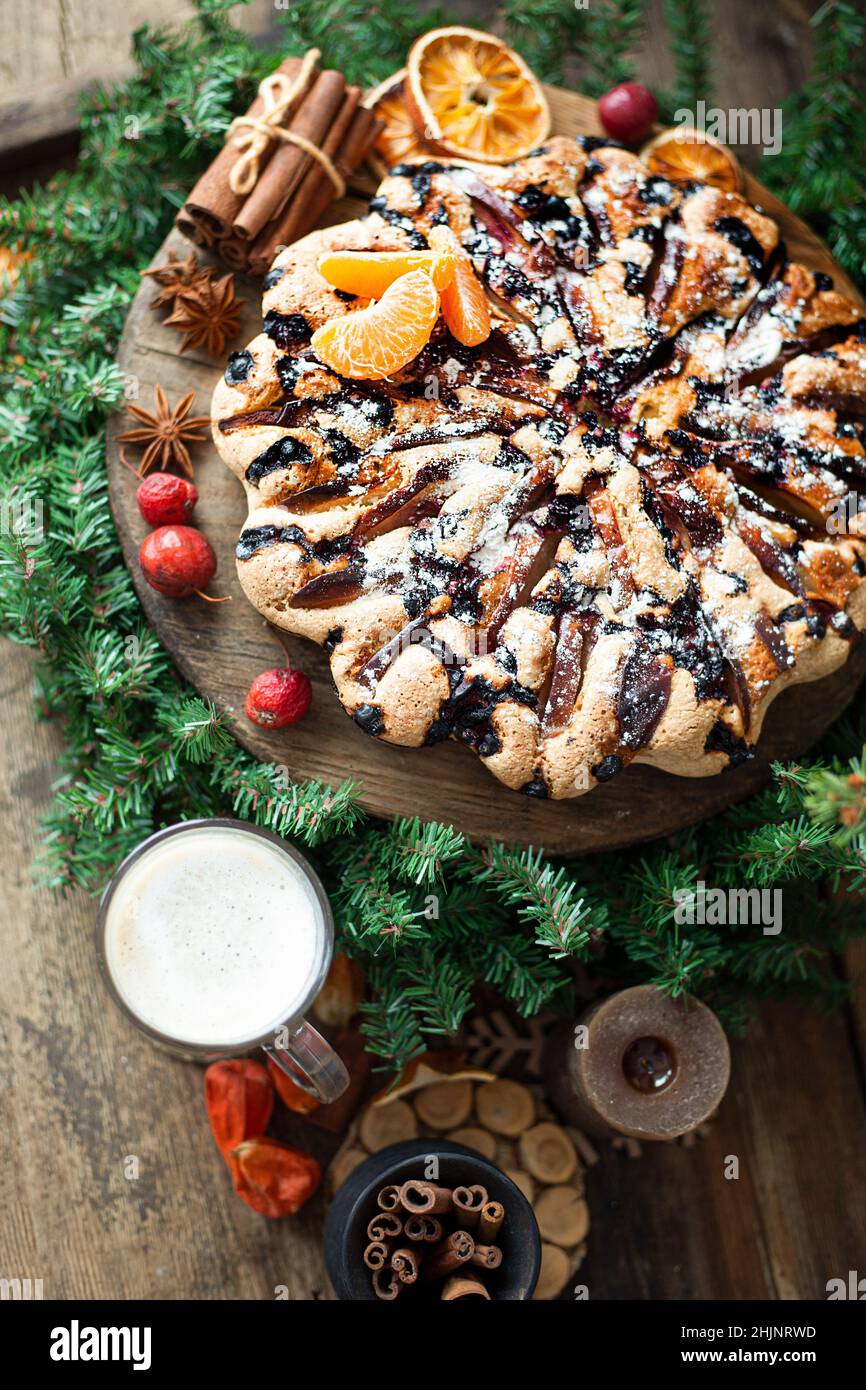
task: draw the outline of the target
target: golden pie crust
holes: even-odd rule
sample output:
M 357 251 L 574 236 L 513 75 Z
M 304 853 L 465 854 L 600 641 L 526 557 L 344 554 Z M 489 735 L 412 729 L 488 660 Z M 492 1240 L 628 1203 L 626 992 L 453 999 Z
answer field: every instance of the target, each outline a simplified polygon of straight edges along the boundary
M 866 621 L 866 528 L 856 500 L 866 489 L 866 344 L 861 308 L 834 290 L 829 279 L 787 259 L 774 221 L 739 195 L 700 185 L 676 186 L 651 174 L 638 157 L 605 141 L 555 139 L 526 159 L 505 167 L 416 163 L 390 171 L 364 219 L 314 232 L 279 254 L 265 282 L 263 331 L 232 358 L 213 396 L 213 433 L 220 455 L 246 488 L 249 511 L 238 545 L 238 572 L 248 599 L 271 623 L 325 647 L 340 701 L 362 730 L 386 742 L 415 747 L 452 737 L 469 745 L 502 783 L 531 795 L 566 798 L 587 792 L 635 760 L 684 776 L 710 775 L 752 756 L 769 703 L 789 684 L 821 678 L 843 664 Z M 465 349 L 439 325 L 429 346 L 405 371 L 383 382 L 347 382 L 314 359 L 308 340 L 322 322 L 366 305 L 331 289 L 317 272 L 318 257 L 330 249 L 424 247 L 431 227 L 445 221 L 454 229 L 488 292 L 495 325 L 488 343 Z

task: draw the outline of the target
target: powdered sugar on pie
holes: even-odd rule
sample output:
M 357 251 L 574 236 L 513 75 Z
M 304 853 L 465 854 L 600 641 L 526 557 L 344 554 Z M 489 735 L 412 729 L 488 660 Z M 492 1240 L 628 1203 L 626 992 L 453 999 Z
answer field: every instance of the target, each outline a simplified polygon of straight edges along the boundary
M 775 222 L 737 194 L 658 179 L 631 153 L 602 141 L 552 139 L 544 149 L 508 168 L 422 163 L 397 167 L 383 183 L 365 219 L 313 233 L 280 254 L 266 280 L 263 332 L 232 358 L 213 398 L 214 439 L 224 460 L 245 486 L 250 511 L 236 549 L 241 583 L 254 606 L 273 624 L 325 646 L 340 700 L 362 730 L 387 742 L 417 747 L 451 737 L 469 745 L 501 781 L 528 794 L 561 798 L 582 794 L 636 760 L 688 777 L 712 774 L 751 756 L 769 704 L 787 685 L 820 678 L 842 665 L 866 621 L 866 527 L 845 500 L 866 490 L 866 337 L 861 311 L 824 277 L 786 259 Z M 428 347 L 403 372 L 383 382 L 346 381 L 314 359 L 310 336 L 324 321 L 367 304 L 332 290 L 316 270 L 325 249 L 424 249 L 432 226 L 447 222 L 468 252 L 490 300 L 495 330 L 480 348 L 463 348 L 440 323 Z

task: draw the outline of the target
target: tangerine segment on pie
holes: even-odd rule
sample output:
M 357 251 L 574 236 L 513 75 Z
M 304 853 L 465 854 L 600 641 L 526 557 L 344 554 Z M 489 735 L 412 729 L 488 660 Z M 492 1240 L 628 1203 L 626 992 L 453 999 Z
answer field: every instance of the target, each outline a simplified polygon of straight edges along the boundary
M 828 277 L 787 259 L 775 222 L 736 193 L 655 177 L 635 155 L 604 141 L 555 139 L 519 163 L 500 167 L 422 163 L 393 168 L 363 220 L 313 233 L 279 255 L 266 279 L 262 333 L 231 358 L 213 399 L 214 437 L 222 457 L 246 487 L 250 512 L 236 548 L 241 586 L 265 618 L 326 648 L 340 700 L 362 730 L 387 742 L 416 747 L 450 737 L 468 744 L 501 782 L 532 795 L 566 798 L 588 791 L 636 760 L 685 776 L 709 775 L 752 756 L 769 703 L 788 685 L 822 677 L 843 663 L 866 621 L 866 526 L 849 499 L 866 489 L 866 333 L 860 308 L 834 290 Z M 327 322 L 367 309 L 369 301 L 335 291 L 316 270 L 321 256 L 335 251 L 423 251 L 447 224 L 486 291 L 493 331 L 474 348 L 452 338 L 441 315 L 420 355 L 386 380 L 346 380 L 315 357 L 310 337 Z

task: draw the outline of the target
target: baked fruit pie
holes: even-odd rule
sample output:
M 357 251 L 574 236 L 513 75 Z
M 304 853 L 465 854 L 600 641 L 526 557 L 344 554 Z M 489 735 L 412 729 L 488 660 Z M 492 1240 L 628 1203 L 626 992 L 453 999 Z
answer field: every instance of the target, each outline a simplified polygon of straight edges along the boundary
M 734 191 L 665 181 L 625 149 L 599 140 L 554 138 L 529 157 L 504 167 L 429 162 L 397 166 L 383 182 L 366 218 L 314 233 L 280 253 L 265 281 L 263 332 L 230 360 L 212 401 L 217 449 L 248 492 L 249 514 L 236 548 L 241 583 L 252 604 L 272 623 L 324 646 L 341 702 L 362 730 L 386 742 L 417 747 L 450 737 L 468 744 L 501 782 L 531 795 L 565 798 L 585 792 L 636 760 L 685 776 L 709 775 L 751 757 L 769 704 L 787 685 L 821 678 L 844 663 L 866 620 L 866 527 L 849 498 L 866 490 L 866 336 L 861 310 L 821 275 L 787 259 L 775 221 Z M 369 309 L 370 301 L 332 287 L 318 269 L 344 252 L 427 252 L 449 226 L 486 293 L 491 331 L 467 347 L 433 313 L 408 363 L 383 380 L 344 375 L 315 356 L 310 338 L 328 322 Z M 423 256 L 409 273 L 426 279 Z

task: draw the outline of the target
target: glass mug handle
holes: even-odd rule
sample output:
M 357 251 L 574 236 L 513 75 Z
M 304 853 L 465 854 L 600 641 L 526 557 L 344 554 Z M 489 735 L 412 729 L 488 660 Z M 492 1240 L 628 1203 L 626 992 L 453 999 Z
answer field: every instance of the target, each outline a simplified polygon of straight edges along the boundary
M 263 1049 L 293 1082 L 325 1104 L 333 1102 L 348 1088 L 350 1078 L 344 1063 L 323 1036 L 305 1020 L 301 1019 L 278 1030 L 273 1043 L 262 1044 Z

